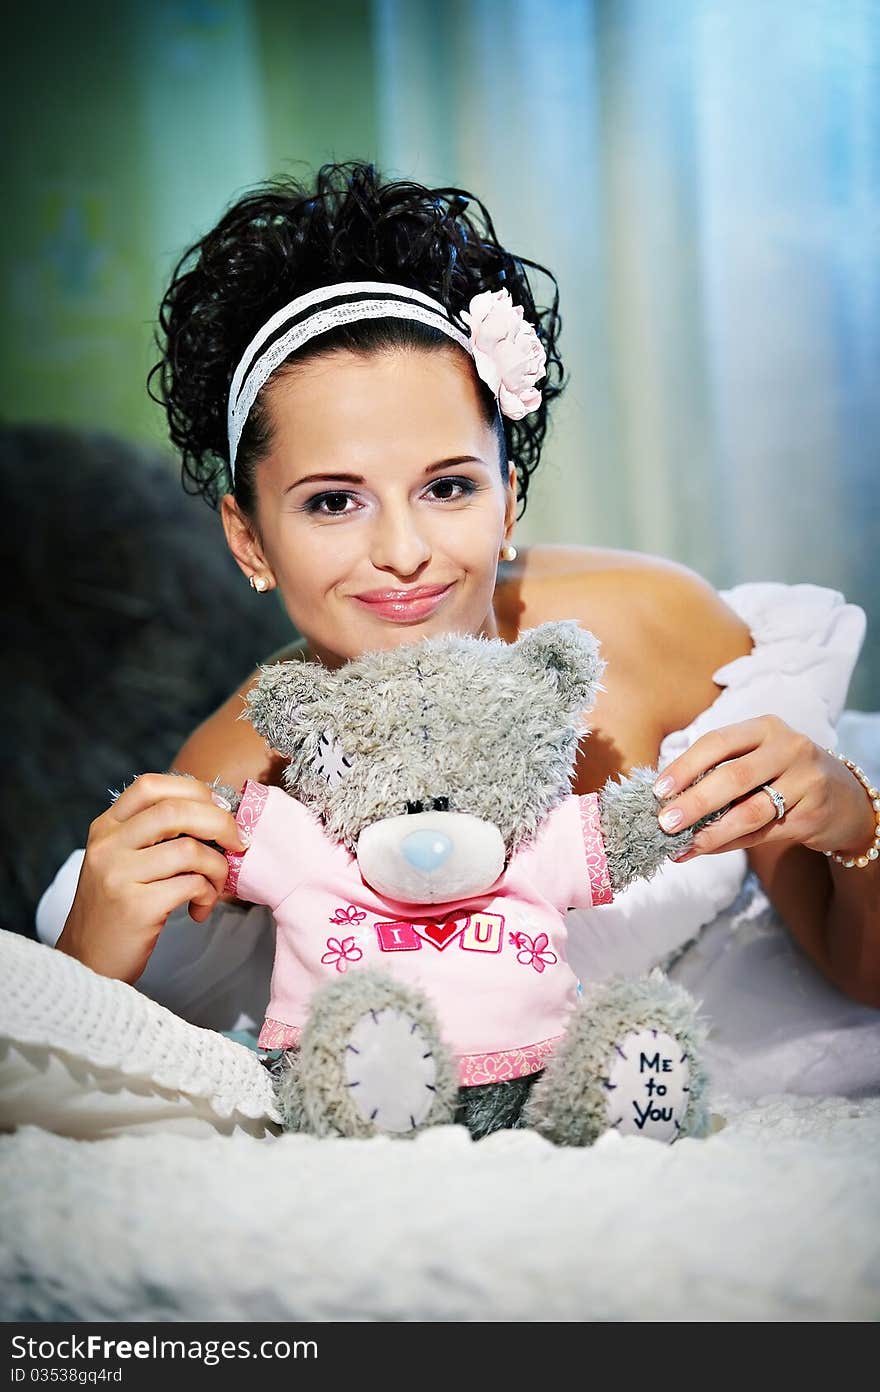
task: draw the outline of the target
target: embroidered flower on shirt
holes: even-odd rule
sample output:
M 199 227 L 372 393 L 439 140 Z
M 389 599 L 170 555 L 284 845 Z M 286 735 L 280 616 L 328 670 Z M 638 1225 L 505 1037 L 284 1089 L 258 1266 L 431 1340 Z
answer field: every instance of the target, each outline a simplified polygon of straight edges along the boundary
M 346 972 L 349 962 L 359 961 L 363 956 L 363 952 L 351 935 L 341 941 L 335 937 L 331 937 L 326 940 L 327 951 L 321 958 L 322 964 L 330 965 L 335 964 L 337 972 Z
M 366 917 L 366 913 L 358 909 L 355 905 L 349 904 L 346 908 L 338 907 L 330 918 L 329 922 L 340 925 L 355 925 L 363 922 Z
M 547 933 L 540 933 L 533 940 L 525 933 L 519 932 L 511 935 L 510 940 L 513 945 L 518 948 L 517 961 L 524 965 L 531 965 L 537 973 L 542 973 L 546 965 L 555 964 L 558 960 L 556 954 L 548 950 L 549 940 Z

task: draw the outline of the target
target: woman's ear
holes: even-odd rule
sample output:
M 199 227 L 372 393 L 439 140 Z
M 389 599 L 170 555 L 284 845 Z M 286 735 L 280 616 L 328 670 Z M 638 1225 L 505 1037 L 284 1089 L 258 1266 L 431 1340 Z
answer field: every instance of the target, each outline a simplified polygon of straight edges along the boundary
M 241 512 L 232 493 L 226 493 L 221 500 L 220 513 L 228 547 L 243 573 L 248 580 L 264 578 L 267 583 L 258 587 L 264 591 L 275 586 L 275 577 L 261 547 L 253 526 Z
M 505 515 L 504 536 L 506 541 L 510 540 L 516 519 L 517 499 L 517 477 L 515 465 L 512 460 L 508 460 L 508 484 L 505 502 Z

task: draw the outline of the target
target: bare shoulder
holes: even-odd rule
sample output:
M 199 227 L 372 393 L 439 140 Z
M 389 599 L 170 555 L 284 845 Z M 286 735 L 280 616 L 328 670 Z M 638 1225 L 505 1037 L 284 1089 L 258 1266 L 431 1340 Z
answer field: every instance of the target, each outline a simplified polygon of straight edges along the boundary
M 621 549 L 566 546 L 526 547 L 506 575 L 499 601 L 499 621 L 508 637 L 550 619 L 575 618 L 598 637 L 619 696 L 634 692 L 649 696 L 662 735 L 685 726 L 716 699 L 721 689 L 711 676 L 721 666 L 752 651 L 753 641 L 749 628 L 706 579 L 685 565 L 663 557 Z
M 217 779 L 239 790 L 247 778 L 271 786 L 278 786 L 287 760 L 270 749 L 264 740 L 247 720 L 242 718 L 247 706 L 247 694 L 259 679 L 261 670 L 258 666 L 242 683 L 231 696 L 192 733 L 179 751 L 171 767 L 174 771 L 187 773 L 208 782 Z M 291 643 L 267 658 L 261 666 L 283 661 L 296 655 L 299 649 L 299 643 Z

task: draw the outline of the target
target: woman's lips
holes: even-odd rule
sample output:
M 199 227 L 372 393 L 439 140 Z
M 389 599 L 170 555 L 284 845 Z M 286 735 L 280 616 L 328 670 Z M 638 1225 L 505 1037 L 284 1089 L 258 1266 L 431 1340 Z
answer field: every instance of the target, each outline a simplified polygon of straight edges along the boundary
M 418 587 L 408 591 L 400 590 L 378 590 L 351 597 L 372 614 L 393 622 L 417 622 L 427 617 L 436 610 L 453 587 L 452 583 L 442 586 Z

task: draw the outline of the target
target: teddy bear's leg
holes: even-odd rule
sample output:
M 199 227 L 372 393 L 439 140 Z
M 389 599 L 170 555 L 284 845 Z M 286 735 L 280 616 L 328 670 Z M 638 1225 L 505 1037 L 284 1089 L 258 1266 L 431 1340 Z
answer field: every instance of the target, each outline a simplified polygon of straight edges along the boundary
M 475 1140 L 502 1129 L 518 1129 L 528 1125 L 523 1115 L 524 1106 L 531 1090 L 540 1074 L 532 1074 L 525 1077 L 473 1086 L 459 1089 L 459 1101 L 454 1121 L 465 1126 Z
M 692 996 L 656 969 L 649 976 L 633 980 L 614 980 L 586 991 L 564 1037 L 533 1090 L 524 1110 L 525 1121 L 556 1144 L 590 1145 L 607 1129 L 673 1142 L 683 1136 L 705 1136 L 709 1125 L 706 1104 L 707 1080 L 700 1056 L 705 1035 Z
M 303 1131 L 308 1130 L 303 1109 L 303 1099 L 301 1083 L 300 1056 L 298 1049 L 291 1049 L 286 1051 L 278 1061 L 272 1063 L 271 1070 L 274 1082 L 276 1098 L 284 1127 L 290 1131 Z
M 441 1038 L 433 1011 L 421 992 L 403 986 L 383 973 L 362 969 L 327 984 L 316 992 L 297 1048 L 279 1082 L 279 1103 L 292 1128 L 318 1135 L 366 1137 L 382 1133 L 411 1135 L 428 1126 L 453 1122 L 457 1098 L 457 1070 Z

